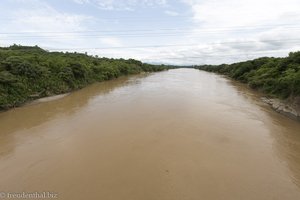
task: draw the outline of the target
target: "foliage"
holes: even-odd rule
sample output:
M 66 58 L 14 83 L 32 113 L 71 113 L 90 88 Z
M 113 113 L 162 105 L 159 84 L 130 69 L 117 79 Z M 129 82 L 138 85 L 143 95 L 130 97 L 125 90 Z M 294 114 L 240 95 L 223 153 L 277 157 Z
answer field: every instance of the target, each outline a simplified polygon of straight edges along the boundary
M 168 68 L 167 66 L 145 64 L 139 61 L 131 59 L 127 60 L 121 59 L 100 58 L 78 53 L 49 52 L 44 50 L 37 46 L 32 47 L 26 46 L 14 45 L 9 47 L 0 47 L 0 110 L 17 106 L 31 99 L 68 92 L 77 89 L 81 88 L 93 82 L 113 79 L 123 75 L 136 74 L 142 72 L 151 72 L 164 70 Z
M 213 65 L 208 65 L 196 66 L 195 68 L 211 72 L 215 72 L 217 73 L 224 74 L 236 80 L 246 83 L 251 87 L 259 90 L 273 97 L 278 97 L 284 99 L 292 97 L 296 97 L 300 96 L 300 52 L 294 52 L 290 53 L 288 57 L 282 58 L 264 57 L 253 60 L 231 64 Z

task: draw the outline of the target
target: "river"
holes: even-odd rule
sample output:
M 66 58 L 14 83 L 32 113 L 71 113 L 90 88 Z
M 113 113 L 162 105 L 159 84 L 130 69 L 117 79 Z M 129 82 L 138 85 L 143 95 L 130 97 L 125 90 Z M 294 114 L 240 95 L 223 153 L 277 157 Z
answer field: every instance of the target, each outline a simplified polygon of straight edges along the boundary
M 162 72 L 120 78 L 115 80 L 94 84 L 58 100 L 20 107 L 0 114 L 0 192 L 11 193 L 51 192 L 57 194 L 58 199 L 76 200 L 81 199 L 125 200 L 254 200 L 300 200 L 300 123 L 285 117 L 275 112 L 267 105 L 261 102 L 259 94 L 240 84 L 218 75 L 193 69 L 175 69 Z

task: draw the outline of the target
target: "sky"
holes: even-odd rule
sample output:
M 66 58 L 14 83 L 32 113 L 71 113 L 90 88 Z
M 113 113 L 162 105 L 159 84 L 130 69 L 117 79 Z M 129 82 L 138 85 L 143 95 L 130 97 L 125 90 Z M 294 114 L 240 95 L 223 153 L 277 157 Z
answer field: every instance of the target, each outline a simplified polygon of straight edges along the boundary
M 149 63 L 159 63 L 179 65 L 190 65 L 231 63 L 266 56 L 282 57 L 287 56 L 290 51 L 300 51 L 300 0 L 295 0 L 1 0 L 0 7 L 0 46 L 9 46 L 13 44 L 28 45 L 37 45 L 49 51 L 80 52 L 111 58 L 133 58 Z

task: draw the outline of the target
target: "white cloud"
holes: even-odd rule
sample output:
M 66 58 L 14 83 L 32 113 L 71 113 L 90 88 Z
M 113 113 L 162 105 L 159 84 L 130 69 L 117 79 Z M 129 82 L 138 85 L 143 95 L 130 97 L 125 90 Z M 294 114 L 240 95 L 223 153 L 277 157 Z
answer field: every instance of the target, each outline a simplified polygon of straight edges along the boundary
M 122 47 L 122 43 L 118 38 L 112 37 L 103 37 L 105 38 L 101 38 L 99 39 L 100 43 L 110 47 Z
M 89 0 L 72 0 L 76 3 L 81 4 L 89 3 Z
M 101 0 L 71 0 L 79 4 L 97 5 L 100 9 L 109 9 L 113 12 L 120 9 L 135 10 L 142 7 L 159 5 L 164 7 L 158 9 L 160 13 L 153 13 L 153 19 L 157 21 L 170 20 L 170 17 L 160 17 L 163 13 L 174 17 L 178 14 L 172 10 L 186 14 L 176 18 L 180 24 L 182 17 L 190 28 L 184 29 L 177 27 L 177 21 L 172 21 L 168 24 L 176 31 L 168 30 L 154 30 L 155 24 L 144 29 L 150 29 L 150 31 L 130 31 L 133 22 L 120 24 L 126 32 L 120 32 L 111 21 L 102 22 L 100 17 L 95 16 L 96 18 L 78 13 L 69 13 L 57 10 L 45 1 L 35 0 L 13 0 L 19 4 L 14 10 L 8 9 L 1 9 L 0 18 L 13 18 L 8 22 L 3 22 L 0 31 L 4 33 L 18 33 L 14 35 L 1 35 L 1 44 L 8 45 L 15 43 L 26 45 L 37 45 L 51 49 L 57 48 L 62 49 L 66 48 L 70 51 L 87 51 L 91 54 L 96 54 L 100 56 L 134 58 L 149 62 L 163 62 L 175 64 L 196 64 L 207 63 L 214 64 L 226 62 L 234 62 L 261 56 L 285 56 L 290 51 L 299 50 L 300 40 L 300 29 L 299 25 L 300 17 L 298 0 L 287 0 L 283 1 L 277 0 L 245 0 L 241 2 L 237 0 L 225 0 L 221 1 L 213 0 L 179 0 L 187 5 L 190 10 L 182 10 L 178 7 L 173 7 L 172 2 L 164 0 Z M 148 20 L 132 20 L 136 26 L 146 27 Z M 157 45 L 172 45 L 179 44 L 177 46 L 153 47 Z M 147 46 L 139 48 L 126 48 L 126 46 Z M 31 33 L 19 34 L 26 31 Z M 190 11 L 191 17 L 187 16 Z M 155 18 L 156 14 L 160 18 Z
M 100 9 L 107 10 L 134 10 L 138 7 L 149 7 L 166 5 L 167 4 L 167 0 L 72 0 L 76 3 L 82 4 L 85 3 L 89 3 L 96 6 Z
M 181 0 L 191 6 L 193 14 L 194 20 L 206 24 L 204 25 L 225 26 L 231 26 L 255 24 L 255 25 L 260 24 L 267 22 L 271 20 L 283 20 L 280 18 L 289 15 L 287 14 L 292 14 L 291 18 L 295 15 L 299 15 L 299 8 L 300 4 L 299 0 L 224 0 L 220 1 L 212 0 L 208 0 L 204 1 L 200 0 Z
M 179 14 L 179 13 L 174 11 L 168 10 L 167 9 L 164 13 L 170 16 L 178 16 Z
M 182 48 L 173 48 L 168 51 L 160 52 L 158 58 L 166 62 L 181 64 L 188 63 L 192 64 L 201 63 L 213 63 L 234 62 L 261 56 L 285 56 L 290 51 L 299 50 L 300 34 L 299 26 L 300 14 L 299 10 L 300 4 L 299 0 L 224 0 L 220 1 L 214 0 L 180 0 L 189 6 L 192 14 L 192 18 L 194 22 L 194 29 L 180 40 L 190 44 L 200 44 L 196 47 Z M 149 60 L 156 56 L 148 56 Z
M 179 44 L 194 44 L 194 46 L 182 46 L 158 48 L 146 48 L 125 50 L 127 51 L 118 50 L 114 51 L 114 55 L 119 53 L 127 57 L 134 57 L 147 62 L 162 62 L 174 64 L 202 64 L 206 63 L 213 64 L 228 63 L 251 59 L 263 56 L 286 56 L 288 52 L 292 51 L 299 50 L 300 36 L 299 22 L 300 18 L 299 8 L 300 4 L 298 0 L 225 0 L 221 1 L 213 0 L 180 0 L 189 6 L 192 14 L 191 19 L 194 23 L 194 28 L 187 34 L 180 34 L 175 38 L 174 43 Z M 175 15 L 178 13 L 173 13 L 168 10 L 164 14 Z
M 58 11 L 45 2 L 36 0 L 32 0 L 20 1 L 18 2 L 25 5 L 13 11 L 9 11 L 9 14 L 12 19 L 9 24 L 0 27 L 0 32 L 5 32 L 12 33 L 2 38 L 4 42 L 1 43 L 5 44 L 10 45 L 14 43 L 18 44 L 29 45 L 38 45 L 43 47 L 56 46 L 54 47 L 74 46 L 74 39 L 78 45 L 85 42 L 82 40 L 77 40 L 77 36 L 75 32 L 80 31 L 87 31 L 85 24 L 94 18 L 89 16 L 77 14 L 72 14 Z

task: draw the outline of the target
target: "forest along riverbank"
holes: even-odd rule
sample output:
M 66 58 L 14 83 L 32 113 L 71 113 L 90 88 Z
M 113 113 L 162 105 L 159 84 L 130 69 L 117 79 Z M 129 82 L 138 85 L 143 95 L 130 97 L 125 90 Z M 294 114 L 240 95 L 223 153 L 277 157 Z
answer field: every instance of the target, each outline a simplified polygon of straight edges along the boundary
M 80 89 L 95 82 L 99 82 L 114 79 L 121 76 L 133 74 L 138 74 L 144 72 L 152 72 L 165 70 L 169 68 L 168 66 L 147 64 L 133 59 L 118 59 L 100 58 L 96 56 L 90 56 L 86 54 L 76 53 L 49 52 L 36 46 L 32 47 L 26 46 L 13 45 L 13 46 L 2 48 L 0 46 L 0 111 L 15 107 L 22 105 L 26 102 L 45 97 L 66 93 Z
M 129 200 L 150 199 L 195 200 L 202 199 L 213 200 L 217 199 L 270 200 L 300 200 L 300 123 L 280 115 L 261 102 L 260 95 L 244 86 L 215 74 L 193 69 L 175 69 L 156 73 L 133 76 L 90 85 L 63 98 L 34 105 L 16 108 L 0 114 L 0 189 L 5 192 L 37 192 L 49 191 L 58 194 L 58 199 L 84 199 Z
M 265 57 L 238 63 L 217 65 L 209 65 L 195 66 L 195 68 L 211 72 L 214 72 L 225 75 L 235 80 L 245 83 L 253 89 L 263 92 L 266 97 L 262 98 L 264 102 L 272 106 L 273 109 L 289 117 L 300 120 L 300 51 L 296 52 L 291 52 L 288 57 L 283 58 Z

